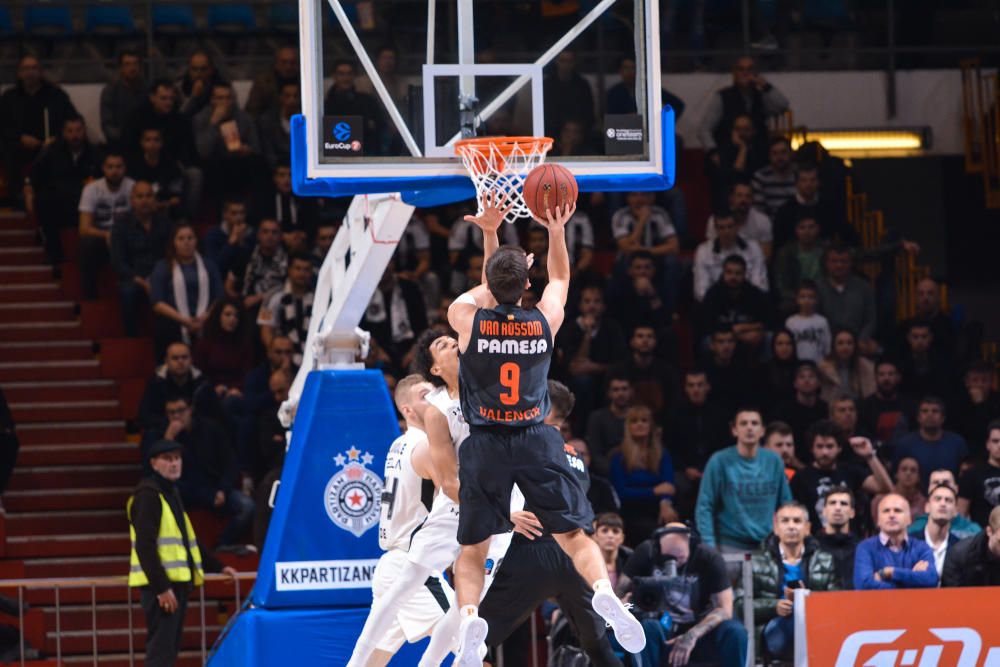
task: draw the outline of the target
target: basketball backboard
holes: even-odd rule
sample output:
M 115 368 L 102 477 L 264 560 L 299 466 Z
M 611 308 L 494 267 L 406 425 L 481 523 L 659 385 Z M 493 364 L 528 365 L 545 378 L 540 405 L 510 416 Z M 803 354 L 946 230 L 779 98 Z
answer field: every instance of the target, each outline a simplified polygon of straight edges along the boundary
M 547 159 L 567 165 L 577 177 L 581 191 L 659 190 L 671 187 L 674 175 L 673 112 L 661 102 L 658 0 L 545 0 L 538 2 L 470 0 L 372 0 L 350 3 L 339 0 L 299 0 L 302 62 L 302 115 L 292 122 L 292 162 L 294 190 L 301 195 L 332 196 L 400 191 L 408 203 L 427 206 L 472 198 L 476 192 L 454 148 L 455 141 L 468 136 L 500 135 L 551 136 L 556 142 Z

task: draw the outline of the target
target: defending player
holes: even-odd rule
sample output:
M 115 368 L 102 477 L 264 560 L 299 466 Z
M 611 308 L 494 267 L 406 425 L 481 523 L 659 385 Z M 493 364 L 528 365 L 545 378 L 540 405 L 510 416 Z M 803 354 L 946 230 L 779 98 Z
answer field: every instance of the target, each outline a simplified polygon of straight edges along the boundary
M 478 616 L 477 607 L 484 581 L 482 564 L 487 556 L 490 536 L 511 530 L 509 503 L 512 486 L 517 483 L 533 512 L 572 561 L 580 575 L 594 590 L 593 607 L 613 629 L 621 646 L 636 654 L 646 645 L 642 627 L 614 595 L 599 548 L 583 531 L 594 518 L 581 483 L 570 469 L 559 432 L 541 423 L 550 409 L 547 383 L 553 340 L 563 321 L 570 274 L 564 227 L 576 207 L 558 209 L 539 222 L 549 230 L 548 283 L 536 309 L 526 311 L 518 305 L 528 282 L 528 259 L 520 247 L 499 247 L 497 232 L 503 216 L 491 197 L 482 216 L 466 218 L 483 228 L 486 259 L 483 284 L 460 296 L 448 310 L 449 322 L 459 335 L 461 407 L 471 432 L 459 451 L 460 504 L 458 540 L 463 546 L 454 570 L 460 615 L 458 667 L 481 666 L 480 649 L 489 629 L 485 620 Z
M 419 375 L 410 375 L 398 381 L 394 396 L 396 407 L 406 420 L 407 430 L 393 442 L 387 455 L 385 467 L 385 490 L 382 495 L 379 535 L 380 547 L 385 550 L 376 567 L 372 584 L 373 602 L 370 618 L 379 614 L 387 593 L 407 565 L 412 533 L 426 520 L 434 493 L 431 459 L 424 426 L 424 414 L 428 405 L 426 397 L 434 388 Z M 392 615 L 384 615 L 388 620 L 387 627 L 376 636 L 376 644 L 370 656 L 356 656 L 365 667 L 384 667 L 405 642 L 416 642 L 429 634 L 454 604 L 453 590 L 437 570 L 432 573 L 404 599 Z

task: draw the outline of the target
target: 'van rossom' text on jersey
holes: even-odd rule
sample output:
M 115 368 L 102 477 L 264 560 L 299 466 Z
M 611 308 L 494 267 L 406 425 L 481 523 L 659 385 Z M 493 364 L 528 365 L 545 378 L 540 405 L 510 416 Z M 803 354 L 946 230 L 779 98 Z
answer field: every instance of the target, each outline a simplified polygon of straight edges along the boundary
M 517 306 L 501 305 L 493 309 L 479 309 L 474 318 L 470 340 L 459 365 L 460 395 L 463 413 L 468 424 L 482 426 L 499 424 L 520 427 L 541 423 L 549 411 L 548 376 L 552 352 L 552 335 L 546 319 L 538 309 L 525 310 Z

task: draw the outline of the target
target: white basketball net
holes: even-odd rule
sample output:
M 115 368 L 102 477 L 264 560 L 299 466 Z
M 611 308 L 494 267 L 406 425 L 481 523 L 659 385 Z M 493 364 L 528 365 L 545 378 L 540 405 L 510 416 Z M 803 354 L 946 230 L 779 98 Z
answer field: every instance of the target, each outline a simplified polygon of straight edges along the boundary
M 524 182 L 531 170 L 544 162 L 547 152 L 552 148 L 552 139 L 544 137 L 499 137 L 487 139 L 464 140 L 456 143 L 456 151 L 462 158 L 464 165 L 469 172 L 476 189 L 478 206 L 477 216 L 484 212 L 484 196 L 490 192 L 499 194 L 498 204 L 501 208 L 511 206 L 504 217 L 505 222 L 512 223 L 517 219 L 532 216 L 521 194 Z

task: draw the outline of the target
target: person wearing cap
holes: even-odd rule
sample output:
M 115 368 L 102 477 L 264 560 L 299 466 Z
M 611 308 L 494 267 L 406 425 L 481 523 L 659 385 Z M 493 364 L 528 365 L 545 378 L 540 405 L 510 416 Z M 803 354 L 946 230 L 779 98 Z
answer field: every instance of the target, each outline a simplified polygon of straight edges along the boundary
M 148 455 L 154 473 L 141 481 L 128 501 L 126 509 L 130 524 L 131 551 L 128 585 L 140 589 L 141 605 L 146 619 L 147 631 L 145 664 L 149 667 L 168 667 L 174 664 L 181 644 L 186 607 L 190 590 L 204 582 L 204 570 L 236 576 L 236 570 L 219 562 L 211 553 L 200 551 L 197 539 L 175 484 L 182 472 L 181 443 L 169 440 L 159 440 L 150 447 Z

